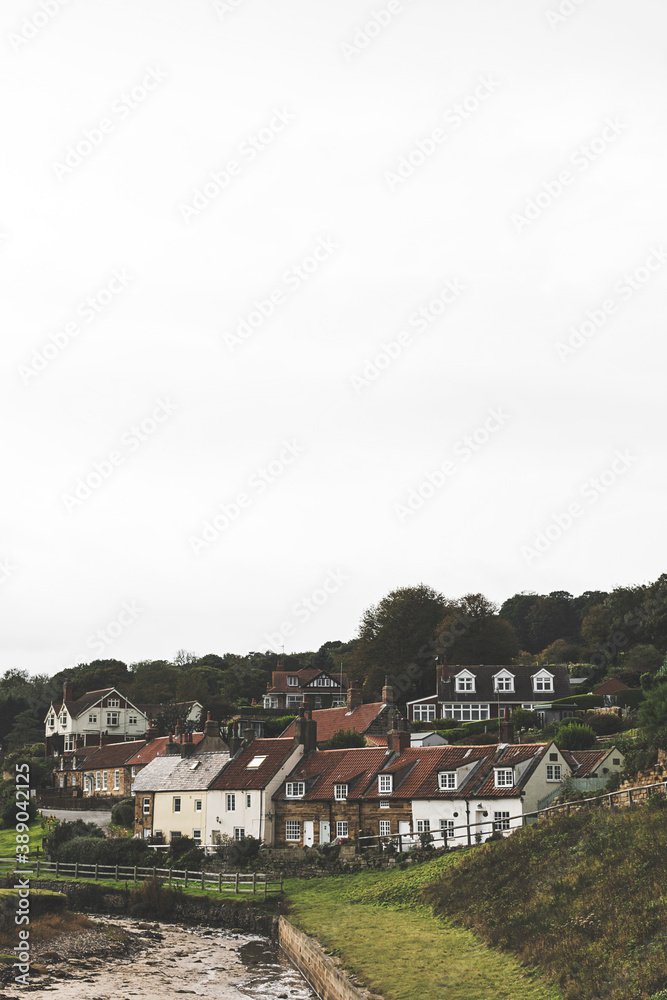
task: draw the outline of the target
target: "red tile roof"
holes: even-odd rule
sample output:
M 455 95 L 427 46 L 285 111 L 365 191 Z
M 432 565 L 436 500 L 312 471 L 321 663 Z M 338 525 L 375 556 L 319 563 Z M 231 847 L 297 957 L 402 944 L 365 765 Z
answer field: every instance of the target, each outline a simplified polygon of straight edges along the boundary
M 629 690 L 628 686 L 624 684 L 615 678 L 610 678 L 591 692 L 595 695 L 603 695 L 616 693 L 625 690 Z
M 247 789 L 262 789 L 269 783 L 296 748 L 293 740 L 285 738 L 259 738 L 253 740 L 248 746 L 244 746 L 230 762 L 210 788 L 226 790 Z M 265 757 L 258 767 L 248 769 L 251 760 L 259 756 Z
M 306 782 L 306 792 L 301 800 L 329 800 L 334 798 L 334 785 L 341 783 L 349 785 L 347 799 L 359 799 L 386 759 L 386 750 L 381 748 L 355 748 L 323 751 L 317 749 L 299 762 L 286 779 L 290 781 L 298 780 Z M 285 799 L 284 784 L 273 798 Z
M 137 751 L 126 763 L 130 766 L 134 766 L 147 764 L 158 756 L 164 756 L 166 752 L 166 745 L 169 737 L 156 737 L 147 742 L 141 747 Z M 201 742 L 204 737 L 204 733 L 192 733 L 192 740 L 195 745 Z M 172 741 L 180 746 L 180 738 L 175 736 Z
M 146 740 L 137 740 L 107 744 L 96 749 L 95 752 L 86 757 L 85 764 L 85 769 L 90 770 L 121 766 L 127 764 L 130 757 L 134 756 L 145 744 Z
M 338 731 L 351 729 L 362 734 L 373 722 L 385 706 L 383 703 L 364 703 L 349 713 L 346 705 L 336 708 L 312 710 L 312 719 L 317 722 L 317 739 L 318 743 L 329 741 Z M 295 722 L 292 722 L 282 734 L 284 738 L 293 738 L 295 730 Z
M 593 750 L 562 751 L 563 756 L 572 769 L 573 777 L 577 778 L 589 776 L 601 766 L 603 762 L 612 752 L 618 755 L 618 751 L 614 748 L 609 749 Z
M 335 686 L 327 688 L 314 687 L 310 690 L 317 692 L 323 692 L 340 689 L 341 675 L 313 667 L 309 667 L 298 670 L 281 670 L 272 672 L 272 686 L 267 688 L 267 693 L 298 693 L 316 677 L 322 675 L 329 677 L 335 682 Z M 300 679 L 298 685 L 288 685 L 287 676 L 296 676 Z M 347 674 L 342 674 L 343 690 L 348 687 Z
M 543 759 L 545 751 L 552 744 L 541 743 L 537 744 L 522 744 L 499 747 L 493 760 L 485 769 L 479 780 L 474 781 L 468 790 L 471 795 L 482 797 L 516 797 L 525 785 L 539 763 Z M 514 786 L 496 788 L 494 768 L 501 767 L 512 768 L 521 763 L 528 764 L 516 778 Z
M 392 798 L 445 798 L 465 794 L 465 789 L 473 776 L 479 772 L 479 762 L 492 759 L 497 747 L 486 745 L 477 746 L 448 745 L 441 746 L 409 748 L 388 764 L 380 773 L 394 774 L 394 785 L 392 793 L 387 794 L 378 792 L 378 782 L 370 787 L 366 797 L 387 799 Z M 440 791 L 438 787 L 438 772 L 452 770 L 472 763 L 477 764 L 456 791 Z

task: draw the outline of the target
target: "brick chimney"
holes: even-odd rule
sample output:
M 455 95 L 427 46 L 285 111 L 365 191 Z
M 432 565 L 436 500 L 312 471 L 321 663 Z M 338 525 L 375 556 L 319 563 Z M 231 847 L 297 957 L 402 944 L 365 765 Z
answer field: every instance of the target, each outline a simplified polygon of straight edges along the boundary
M 255 738 L 255 734 L 254 730 L 251 725 L 250 720 L 246 721 L 246 727 L 244 731 L 244 746 L 249 746 L 253 742 Z
M 304 749 L 304 755 L 313 751 L 317 748 L 317 722 L 312 719 L 311 712 L 306 710 L 304 705 L 299 705 L 299 714 L 295 722 L 294 746 L 303 745 Z
M 180 755 L 182 758 L 191 756 L 194 753 L 196 746 L 193 741 L 192 733 L 184 733 L 180 745 Z
M 394 689 L 389 684 L 389 679 L 387 675 L 385 678 L 385 684 L 382 689 L 382 703 L 389 706 L 393 706 L 395 700 Z
M 228 728 L 228 737 L 227 742 L 229 746 L 230 754 L 233 758 L 241 747 L 243 742 L 238 732 L 238 721 L 231 722 L 231 732 Z
M 499 743 L 513 744 L 515 739 L 514 725 L 510 720 L 510 711 L 507 705 L 504 709 L 504 717 L 500 723 L 499 728 Z
M 178 718 L 176 724 L 174 734 L 177 738 L 181 736 L 183 731 L 183 726 L 182 719 Z
M 166 755 L 175 755 L 179 754 L 179 746 L 174 742 L 173 735 L 169 734 L 166 745 L 165 750 Z
M 158 734 L 157 728 L 154 720 L 150 719 L 148 721 L 148 728 L 145 734 L 145 738 L 148 740 L 154 739 Z
M 73 699 L 73 681 L 69 680 L 64 682 L 63 689 L 63 702 L 71 702 Z
M 410 747 L 410 735 L 407 729 L 407 720 L 404 718 L 400 718 L 397 728 L 389 731 L 387 735 L 387 744 L 389 752 L 401 753 Z
M 351 681 L 347 693 L 347 711 L 350 712 L 356 709 L 363 703 L 361 690 L 357 685 L 357 681 Z
M 212 720 L 210 711 L 208 712 L 204 728 L 205 737 L 219 737 L 220 734 L 218 721 Z

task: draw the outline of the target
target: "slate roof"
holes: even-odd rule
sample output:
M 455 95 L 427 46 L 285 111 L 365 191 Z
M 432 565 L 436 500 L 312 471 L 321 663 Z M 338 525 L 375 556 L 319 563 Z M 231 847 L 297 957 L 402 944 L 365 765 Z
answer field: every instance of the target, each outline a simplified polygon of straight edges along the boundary
M 269 783 L 296 748 L 293 740 L 285 738 L 259 738 L 254 740 L 247 746 L 243 746 L 211 786 L 212 789 L 223 790 L 262 789 Z M 264 756 L 265 760 L 257 767 L 249 769 L 248 764 L 257 756 Z
M 317 722 L 317 743 L 328 741 L 340 730 L 350 729 L 363 734 L 368 727 L 372 724 L 385 706 L 382 702 L 362 704 L 349 713 L 347 706 L 327 709 L 317 709 L 312 711 L 312 719 Z M 293 738 L 295 731 L 295 721 L 293 721 L 282 734 L 283 738 Z
M 133 741 L 122 741 L 103 745 L 102 747 L 95 748 L 93 753 L 86 757 L 85 764 L 85 770 L 91 770 L 117 767 L 127 764 L 130 757 L 134 756 L 145 744 L 146 740 L 137 740 Z M 77 770 L 82 769 L 77 766 Z
M 519 665 L 450 665 L 442 669 L 444 674 L 439 675 L 437 685 L 437 697 L 439 701 L 454 702 L 511 703 L 544 701 L 547 697 L 554 700 L 572 696 L 567 664 L 541 666 Z M 532 677 L 543 669 L 553 675 L 553 692 L 537 692 L 533 690 Z M 514 692 L 495 692 L 493 678 L 501 671 L 505 671 L 514 676 Z M 475 677 L 475 692 L 456 692 L 455 676 L 466 670 Z M 407 703 L 427 703 L 434 700 L 434 695 Z M 442 676 L 452 677 L 451 681 L 443 681 Z
M 300 761 L 285 780 L 290 781 L 300 780 L 306 783 L 305 795 L 298 801 L 311 800 L 334 800 L 334 785 L 340 783 L 349 784 L 347 800 L 360 798 L 385 760 L 387 752 L 384 748 L 357 748 L 325 751 L 319 750 L 314 751 Z M 273 799 L 286 799 L 284 783 L 274 795 Z
M 84 769 L 87 758 L 99 749 L 97 746 L 88 746 L 70 751 L 66 751 L 61 754 L 59 758 L 54 758 L 54 770 L 60 771 L 60 761 L 64 761 L 63 771 L 74 770 L 73 765 L 73 759 L 76 758 L 77 762 L 77 771 Z
M 206 754 L 195 754 L 182 758 L 178 755 L 156 757 L 139 772 L 133 782 L 133 793 L 167 791 L 205 791 L 229 761 L 230 755 L 224 752 L 214 752 Z M 192 765 L 197 762 L 198 766 L 193 769 Z
M 166 745 L 168 741 L 168 736 L 156 737 L 147 742 L 141 747 L 137 751 L 127 762 L 128 765 L 134 766 L 147 764 L 158 756 L 164 756 L 166 753 Z M 196 745 L 202 741 L 204 737 L 204 733 L 192 733 L 192 742 Z M 180 746 L 180 737 L 174 736 L 172 741 Z
M 106 688 L 87 692 L 80 698 L 75 700 L 68 700 L 65 704 L 67 710 L 72 718 L 75 719 L 85 711 L 99 702 L 106 696 L 112 693 L 116 693 L 130 705 L 140 711 L 139 707 L 130 701 L 127 696 L 118 691 L 114 686 Z M 52 702 L 47 713 L 47 717 L 52 707 L 57 716 L 59 714 L 63 704 L 62 696 L 59 700 Z
M 334 682 L 334 686 L 327 688 L 313 687 L 308 690 L 321 691 L 330 691 L 340 687 L 341 675 L 313 667 L 308 667 L 297 670 L 281 670 L 272 672 L 272 686 L 267 686 L 267 693 L 297 693 L 312 682 L 317 677 L 323 675 L 328 677 Z M 294 686 L 288 685 L 287 680 L 288 675 L 299 677 L 299 684 Z M 342 689 L 345 690 L 348 686 L 347 674 L 342 674 Z
M 201 703 L 196 700 L 186 701 L 175 703 L 158 703 L 138 704 L 136 707 L 150 719 L 154 719 L 166 709 L 179 708 L 187 709 L 189 713 L 194 706 Z

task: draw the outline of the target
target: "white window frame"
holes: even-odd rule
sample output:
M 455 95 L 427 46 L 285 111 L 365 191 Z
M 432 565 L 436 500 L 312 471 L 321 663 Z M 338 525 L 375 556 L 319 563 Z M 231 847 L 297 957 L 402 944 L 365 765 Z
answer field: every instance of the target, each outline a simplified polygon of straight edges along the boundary
M 300 842 L 301 838 L 301 831 L 300 822 L 296 820 L 286 820 L 285 831 L 285 840 L 291 842 Z
M 391 835 L 391 821 L 389 820 L 383 819 L 379 821 L 379 837 L 387 837 Z
M 128 724 L 131 725 L 137 725 L 138 723 L 138 716 L 134 715 L 132 715 L 128 717 Z
M 235 793 L 226 793 L 226 811 L 235 811 Z
M 455 677 L 455 687 L 456 693 L 467 694 L 474 694 L 476 691 L 475 676 L 467 672 L 463 672 Z
M 550 782 L 562 782 L 562 768 L 561 764 L 546 764 L 546 780 Z
M 113 790 L 120 790 L 120 771 L 116 769 L 114 772 L 114 781 Z
M 59 786 L 60 788 L 64 788 L 65 777 L 64 775 L 60 775 L 59 780 Z
M 336 838 L 348 838 L 349 834 L 349 828 L 348 821 L 336 821 Z
M 417 833 L 430 833 L 430 819 L 417 819 Z
M 296 675 L 287 675 L 287 686 L 294 687 L 299 686 L 299 677 Z
M 239 841 L 245 838 L 245 828 L 235 827 L 233 831 L 234 840 Z
M 382 774 L 378 776 L 378 790 L 379 794 L 391 794 L 393 791 L 393 774 Z
M 194 811 L 197 812 L 202 812 L 202 799 L 195 799 L 194 804 Z
M 246 808 L 250 809 L 252 806 L 252 796 L 250 793 L 246 793 Z
M 514 770 L 511 768 L 496 768 L 494 771 L 494 784 L 496 788 L 506 788 L 513 787 L 515 783 L 514 778 Z
M 440 819 L 439 824 L 440 832 L 445 838 L 449 839 L 455 836 L 454 829 L 454 819 Z
M 150 797 L 143 797 L 142 808 L 142 814 L 145 815 L 150 814 Z
M 436 704 L 423 704 L 421 705 L 412 705 L 413 721 L 426 722 L 431 722 L 436 720 Z
M 510 812 L 506 810 L 504 811 L 494 811 L 494 815 L 493 828 L 494 832 L 508 830 L 510 829 Z
M 71 751 L 75 749 L 75 737 L 72 733 L 72 735 L 66 735 L 64 738 L 64 751 Z
M 202 833 L 201 829 L 193 829 L 193 841 L 198 844 L 201 844 L 202 837 Z
M 88 722 L 94 724 L 98 723 L 97 722 L 97 714 L 95 713 L 91 713 L 88 717 Z
M 102 790 L 107 792 L 108 788 L 108 773 L 106 770 L 102 772 Z
M 134 778 L 136 777 L 136 766 L 132 766 L 131 769 L 131 777 Z
M 285 793 L 287 798 L 302 798 L 305 793 L 305 782 L 299 781 L 286 782 L 286 791 Z
M 181 811 L 182 800 L 180 796 L 174 796 L 172 806 L 173 813 L 180 813 Z
M 120 702 L 118 698 L 114 697 L 107 699 L 106 708 L 120 708 Z
M 96 791 L 100 790 L 101 786 L 101 772 L 97 771 L 96 773 L 95 771 L 95 789 Z
M 386 809 L 390 808 L 390 802 L 386 800 L 381 800 L 379 804 L 379 808 Z
M 286 699 L 287 707 L 298 707 L 303 701 L 303 696 L 300 694 L 292 695 L 294 694 L 288 694 Z
M 546 671 L 541 671 L 532 676 L 534 693 L 553 693 L 554 691 L 553 675 Z
M 106 719 L 106 724 L 109 726 L 115 726 L 119 725 L 120 721 L 120 714 L 117 710 L 112 712 L 107 712 Z
M 262 707 L 271 709 L 278 708 L 278 700 L 277 696 L 268 696 L 268 695 L 263 698 L 264 705 Z
M 342 801 L 347 799 L 348 793 L 348 783 L 336 783 L 334 786 L 334 799 L 338 801 Z
M 457 771 L 446 771 L 444 772 L 439 772 L 438 777 L 438 786 L 440 791 L 457 790 Z
M 508 673 L 501 673 L 494 677 L 494 691 L 498 693 L 514 693 L 514 677 Z
M 489 705 L 481 703 L 470 703 L 457 702 L 444 704 L 442 710 L 442 719 L 451 718 L 456 719 L 461 722 L 472 721 L 487 721 L 489 718 Z

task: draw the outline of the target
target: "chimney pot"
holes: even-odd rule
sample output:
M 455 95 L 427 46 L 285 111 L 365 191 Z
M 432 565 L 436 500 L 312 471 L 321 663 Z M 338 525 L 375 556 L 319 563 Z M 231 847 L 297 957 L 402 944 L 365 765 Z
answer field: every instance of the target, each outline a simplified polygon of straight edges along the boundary
M 357 685 L 356 681 L 351 682 L 347 692 L 347 711 L 349 712 L 353 711 L 360 706 L 363 702 L 361 690 Z

